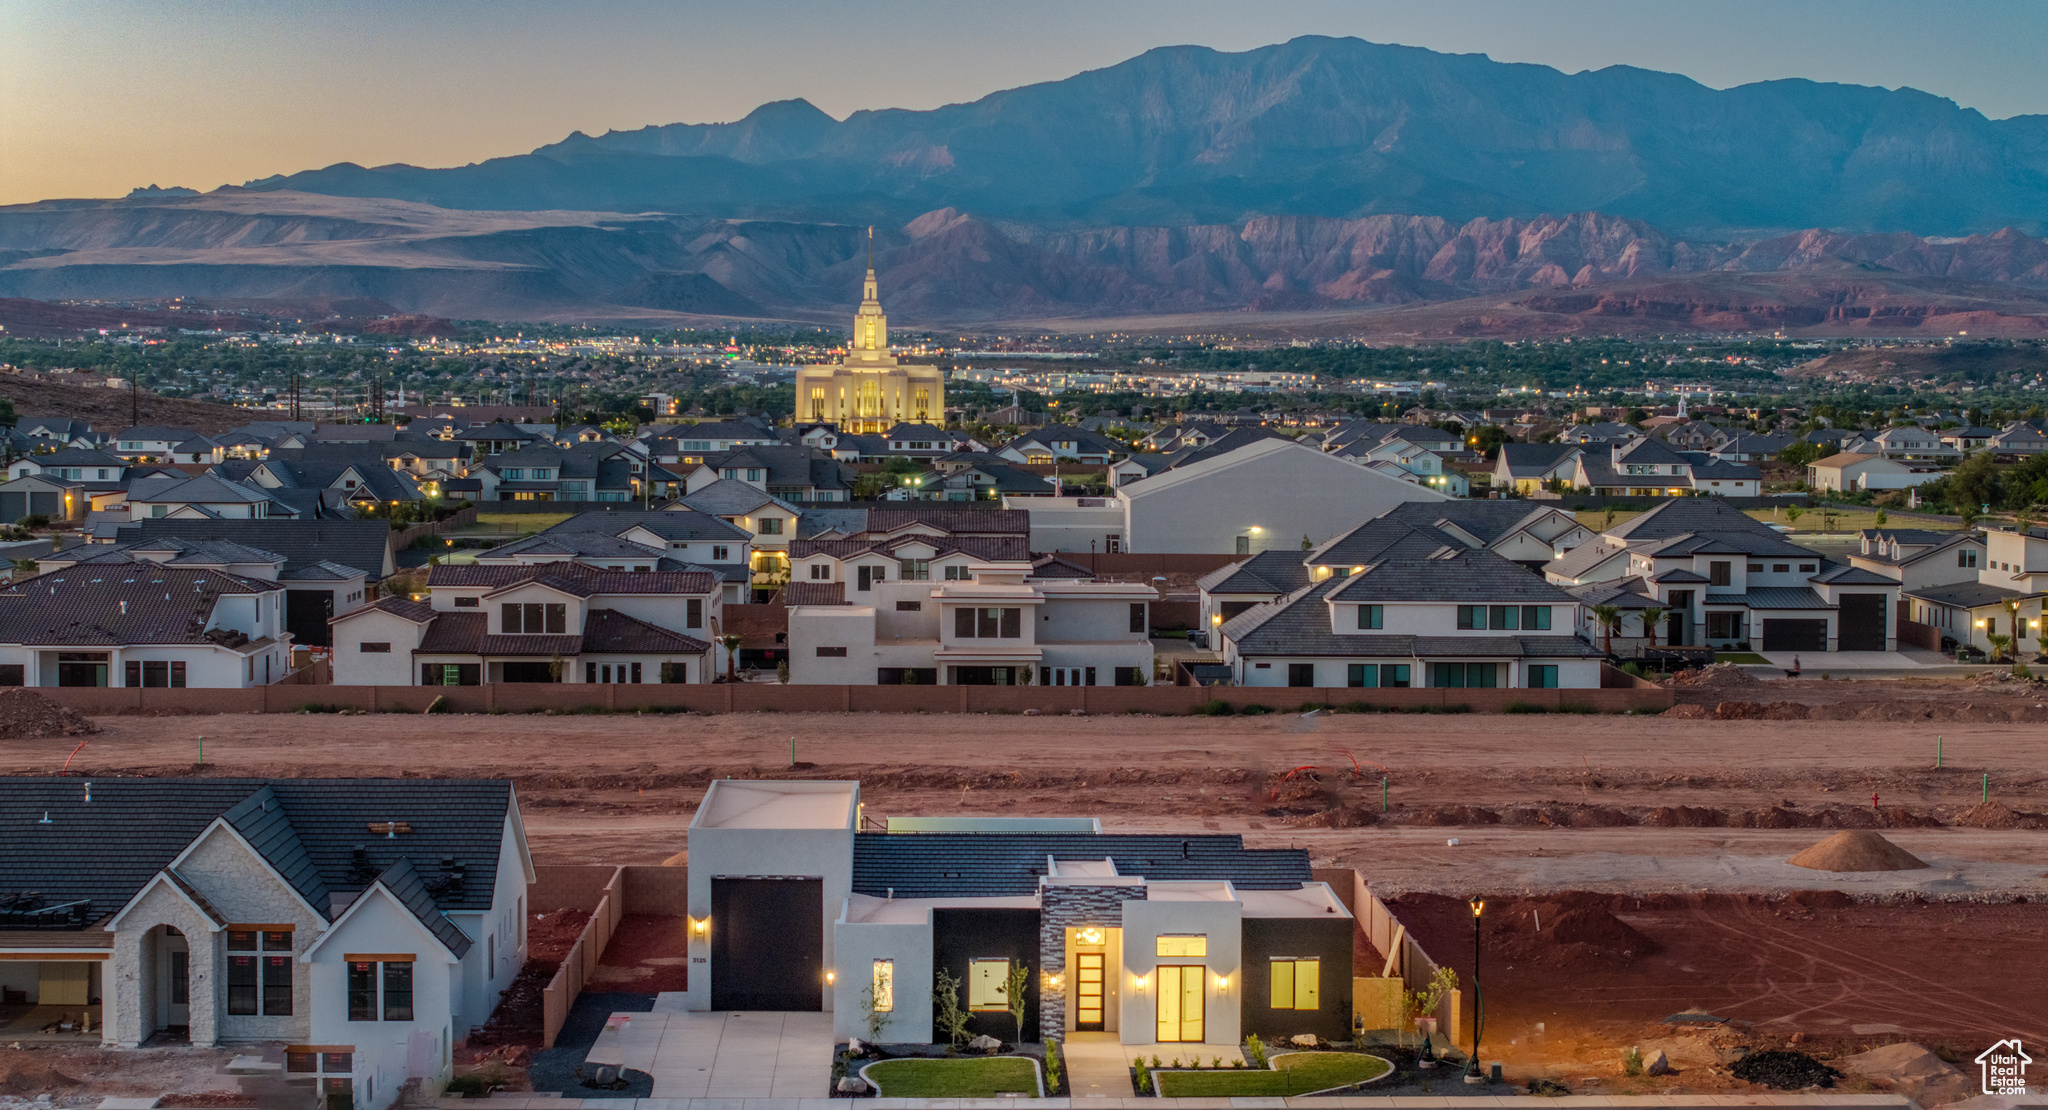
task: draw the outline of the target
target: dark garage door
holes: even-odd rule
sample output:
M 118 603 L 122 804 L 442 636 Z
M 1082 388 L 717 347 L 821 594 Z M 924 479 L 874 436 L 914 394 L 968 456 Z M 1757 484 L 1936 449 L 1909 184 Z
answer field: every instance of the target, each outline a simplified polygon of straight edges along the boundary
M 1838 648 L 1843 651 L 1881 651 L 1885 649 L 1886 633 L 1886 597 L 1880 594 L 1844 594 L 1839 597 L 1839 615 Z
M 814 878 L 712 878 L 711 1008 L 717 1010 L 816 1011 L 822 1010 L 823 974 L 823 880 Z
M 1763 651 L 1826 651 L 1826 620 L 1788 619 L 1764 619 L 1763 624 Z
M 286 594 L 286 623 L 297 644 L 331 646 L 331 630 L 328 622 L 333 614 L 334 593 L 330 590 L 311 590 L 287 589 Z

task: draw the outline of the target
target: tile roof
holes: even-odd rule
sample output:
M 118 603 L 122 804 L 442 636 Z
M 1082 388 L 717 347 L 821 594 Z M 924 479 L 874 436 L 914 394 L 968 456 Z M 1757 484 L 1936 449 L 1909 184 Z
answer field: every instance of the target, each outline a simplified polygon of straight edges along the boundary
M 208 632 L 219 596 L 258 594 L 282 589 L 278 584 L 206 568 L 171 568 L 132 563 L 101 567 L 73 567 L 30 578 L 0 588 L 0 643 L 58 646 L 82 645 L 195 644 L 220 641 L 221 631 Z
M 1051 859 L 1086 860 L 1113 859 L 1120 874 L 1158 880 L 1227 880 L 1248 891 L 1295 889 L 1313 880 L 1307 853 L 1304 849 L 1245 849 L 1240 836 L 1228 834 L 1169 835 L 1057 833 L 859 833 L 855 835 L 852 891 L 879 897 L 964 897 L 1034 895 Z
M 737 542 L 748 540 L 750 533 L 710 513 L 693 509 L 650 511 L 610 511 L 594 510 L 581 512 L 542 532 L 543 536 L 565 533 L 599 533 L 616 536 L 637 527 L 642 527 L 666 540 L 681 541 L 706 540 L 731 540 Z
M 1905 591 L 1906 596 L 1950 607 L 1971 608 L 2000 603 L 2032 595 L 2027 593 L 1978 582 L 1967 582 Z
M 0 838 L 16 849 L 0 853 L 0 895 L 39 891 L 47 904 L 91 899 L 93 922 L 119 909 L 217 818 L 226 818 L 322 915 L 330 915 L 328 895 L 362 890 L 378 874 L 406 861 L 437 877 L 421 888 L 431 911 L 475 911 L 490 908 L 505 823 L 513 804 L 512 785 L 505 780 L 348 779 L 112 778 L 93 781 L 91 803 L 85 802 L 83 779 L 0 777 Z M 404 821 L 412 830 L 392 839 L 371 834 L 369 822 Z M 442 881 L 444 858 L 466 868 L 460 887 Z M 358 868 L 352 851 L 364 848 L 369 871 Z
M 1706 605 L 1739 605 L 1754 609 L 1796 609 L 1833 610 L 1837 607 L 1823 600 L 1816 592 L 1806 587 L 1757 587 L 1742 593 L 1708 593 L 1705 598 Z
M 1456 601 L 1470 603 L 1530 602 L 1556 604 L 1572 600 L 1562 590 L 1518 564 L 1486 550 L 1444 545 L 1437 538 L 1413 531 L 1409 537 L 1397 541 L 1373 555 L 1363 571 L 1341 580 L 1330 596 L 1337 601 Z
M 799 511 L 795 506 L 758 488 L 738 480 L 720 478 L 696 492 L 683 497 L 679 502 L 693 510 L 714 516 L 750 514 L 763 507 L 776 507 L 795 513 Z
M 665 550 L 600 532 L 554 532 L 553 530 L 494 548 L 482 554 L 479 559 L 495 564 L 522 556 L 607 557 L 648 559 L 661 557 Z
M 702 654 L 710 649 L 709 642 L 666 629 L 612 609 L 593 609 L 587 614 L 582 639 L 582 652 L 587 653 L 675 653 Z
M 374 610 L 390 613 L 410 621 L 423 624 L 436 619 L 441 615 L 428 604 L 400 597 L 387 595 L 334 619 L 345 619 L 358 613 Z
M 1269 550 L 1203 575 L 1196 583 L 1201 590 L 1211 593 L 1247 593 L 1280 595 L 1300 588 L 1309 582 L 1309 572 L 1299 553 L 1279 550 Z
M 561 561 L 527 566 L 474 564 L 433 566 L 429 571 L 428 586 L 475 586 L 499 588 L 542 579 L 580 597 L 598 594 L 708 594 L 716 588 L 719 576 L 707 567 L 683 571 L 638 572 L 601 570 L 573 562 Z
M 782 598 L 784 606 L 810 605 L 849 605 L 845 598 L 845 582 L 792 581 L 783 590 Z
M 879 506 L 866 510 L 865 532 L 887 533 L 914 524 L 924 524 L 951 534 L 1009 534 L 1028 536 L 1030 529 L 1030 513 L 1026 510 L 1000 509 L 967 509 L 937 505 L 925 506 Z
M 874 553 L 891 557 L 906 544 L 922 544 L 935 549 L 935 557 L 959 552 L 977 559 L 1000 562 L 1025 562 L 1031 559 L 1028 536 L 936 536 L 913 534 L 885 539 L 796 540 L 791 543 L 789 552 L 792 559 L 821 554 L 843 559 Z

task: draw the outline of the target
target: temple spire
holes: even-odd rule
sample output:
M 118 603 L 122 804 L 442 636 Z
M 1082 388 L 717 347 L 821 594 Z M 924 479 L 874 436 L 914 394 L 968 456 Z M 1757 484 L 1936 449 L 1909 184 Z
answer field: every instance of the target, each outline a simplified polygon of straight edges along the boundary
M 865 352 L 862 357 L 872 362 L 888 349 L 886 318 L 879 303 L 878 284 L 874 268 L 873 249 L 873 229 L 871 225 L 868 229 L 868 266 L 863 284 L 862 301 L 856 316 L 853 346 L 854 352 Z

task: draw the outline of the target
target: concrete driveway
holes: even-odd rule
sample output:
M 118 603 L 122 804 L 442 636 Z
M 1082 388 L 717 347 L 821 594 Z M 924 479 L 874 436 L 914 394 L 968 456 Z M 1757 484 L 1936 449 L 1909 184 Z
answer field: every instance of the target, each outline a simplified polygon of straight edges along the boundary
M 672 1002 L 666 994 L 652 1013 L 614 1014 L 585 1058 L 589 1064 L 615 1064 L 650 1074 L 655 1098 L 759 1097 L 816 1099 L 828 1097 L 833 1039 L 830 1015 L 816 1012 L 683 1012 L 678 995 Z

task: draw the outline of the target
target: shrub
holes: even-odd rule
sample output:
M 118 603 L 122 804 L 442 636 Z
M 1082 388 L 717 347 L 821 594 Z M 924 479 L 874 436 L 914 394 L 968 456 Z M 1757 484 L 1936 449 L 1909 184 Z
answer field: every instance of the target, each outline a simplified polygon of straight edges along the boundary
M 1062 1086 L 1062 1062 L 1059 1042 L 1047 1038 L 1045 1045 L 1044 1071 L 1047 1095 L 1057 1096 Z
M 1638 1047 L 1632 1046 L 1623 1053 L 1622 1064 L 1624 1075 L 1631 1077 L 1636 1077 L 1642 1075 L 1644 1070 L 1644 1059 Z
M 1599 712 L 1596 707 L 1586 704 L 1566 703 L 1559 706 L 1557 712 L 1568 714 L 1581 715 L 1595 714 Z
M 1255 703 L 1242 706 L 1238 711 L 1240 715 L 1252 716 L 1267 715 L 1273 712 L 1272 708 Z
M 1255 1033 L 1247 1036 L 1244 1043 L 1244 1053 L 1251 1066 L 1258 1068 L 1266 1068 L 1268 1064 L 1265 1048 L 1261 1040 Z
M 1350 701 L 1336 708 L 1336 712 L 1345 713 L 1370 713 L 1376 711 L 1376 707 L 1369 703 L 1362 701 Z
M 1519 701 L 1508 703 L 1503 712 L 1507 714 L 1544 714 L 1550 712 L 1550 707 Z
M 1228 702 L 1221 699 L 1216 699 L 1198 704 L 1189 710 L 1190 715 L 1211 717 L 1232 715 L 1234 711 L 1232 706 Z
M 1637 678 L 1643 677 L 1643 667 L 1638 663 L 1632 661 L 1624 664 L 1622 668 L 1623 672 Z

